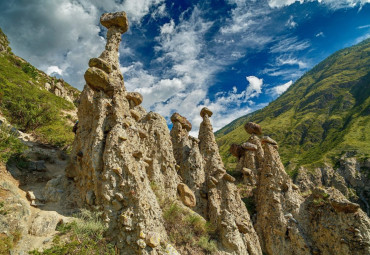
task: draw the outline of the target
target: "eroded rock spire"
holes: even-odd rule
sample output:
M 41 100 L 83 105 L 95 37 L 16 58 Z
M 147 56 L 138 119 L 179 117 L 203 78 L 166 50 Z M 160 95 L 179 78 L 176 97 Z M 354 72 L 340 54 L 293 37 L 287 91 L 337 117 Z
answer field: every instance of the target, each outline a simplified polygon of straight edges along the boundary
M 157 113 L 147 113 L 144 108 L 140 105 L 143 99 L 139 93 L 125 91 L 123 78 L 119 68 L 118 55 L 118 50 L 122 35 L 128 28 L 125 12 L 102 14 L 101 23 L 108 28 L 106 48 L 99 58 L 94 58 L 89 61 L 89 68 L 85 74 L 86 85 L 82 93 L 78 110 L 79 122 L 71 156 L 71 161 L 66 170 L 67 177 L 73 178 L 77 187 L 81 198 L 84 205 L 103 212 L 104 221 L 109 226 L 108 233 L 121 254 L 158 254 L 157 251 L 170 250 L 177 254 L 168 242 L 167 235 L 163 222 L 160 200 L 175 201 L 177 197 L 177 188 L 179 181 L 175 168 L 176 162 L 173 155 L 171 140 L 165 119 Z
M 212 116 L 212 112 L 207 108 L 203 108 L 200 114 L 203 119 L 199 129 L 200 151 L 204 160 L 205 170 L 207 183 L 209 218 L 212 224 L 216 226 L 219 234 L 219 238 L 222 245 L 222 250 L 227 253 L 244 255 L 251 254 L 262 254 L 257 235 L 251 222 L 249 214 L 245 206 L 240 197 L 239 193 L 235 184 L 234 185 L 235 178 L 227 174 L 220 156 L 214 135 L 212 126 L 209 118 Z

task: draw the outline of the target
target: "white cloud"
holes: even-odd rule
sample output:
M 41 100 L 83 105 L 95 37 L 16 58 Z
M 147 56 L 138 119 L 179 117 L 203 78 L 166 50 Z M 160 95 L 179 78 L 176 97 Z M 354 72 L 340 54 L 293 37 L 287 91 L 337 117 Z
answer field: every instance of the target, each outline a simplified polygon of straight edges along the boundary
M 268 2 L 270 7 L 274 8 L 278 7 L 277 8 L 290 5 L 296 3 L 294 2 L 298 2 L 303 3 L 305 1 L 303 0 L 269 0 Z
M 46 70 L 46 74 L 50 75 L 54 75 L 56 74 L 61 75 L 63 74 L 63 70 L 61 69 L 57 66 L 49 66 Z
M 361 29 L 370 28 L 370 24 L 367 25 L 359 26 L 358 25 L 357 29 Z
M 367 3 L 370 3 L 370 0 L 269 0 L 268 3 L 271 8 L 280 8 L 282 7 L 291 5 L 297 2 L 301 3 L 302 4 L 305 2 L 311 2 L 316 1 L 320 3 L 324 4 L 331 8 L 336 9 L 351 7 L 354 7 L 359 5 L 360 7 Z
M 286 26 L 287 26 L 292 29 L 293 28 L 297 27 L 299 25 L 294 21 L 294 17 L 291 15 L 286 24 Z
M 317 37 L 325 37 L 325 35 L 322 31 L 318 33 L 314 36 Z
M 284 84 L 276 86 L 272 88 L 267 90 L 267 93 L 274 97 L 280 96 L 283 93 L 293 84 L 293 82 L 292 80 Z
M 270 52 L 273 53 L 279 53 L 290 52 L 301 51 L 306 49 L 311 46 L 310 42 L 306 40 L 300 41 L 299 41 L 297 37 L 291 37 L 283 39 L 282 39 L 276 44 L 271 47 Z
M 279 66 L 282 65 L 294 65 L 292 66 L 299 65 L 297 66 L 301 69 L 304 69 L 308 67 L 308 64 L 306 62 L 299 60 L 298 59 L 289 57 L 287 58 L 284 56 L 281 56 L 276 59 L 278 67 Z
M 171 19 L 170 23 L 167 23 L 160 27 L 160 33 L 163 34 L 172 34 L 175 30 L 175 24 L 173 19 Z
M 0 25 L 9 38 L 14 53 L 22 57 L 41 70 L 48 72 L 49 66 L 58 66 L 57 74 L 63 73 L 63 78 L 77 88 L 82 89 L 84 84 L 83 75 L 87 67 L 88 60 L 93 57 L 99 56 L 104 48 L 105 40 L 99 35 L 100 27 L 98 26 L 101 13 L 113 11 L 125 10 L 131 23 L 139 24 L 140 20 L 150 12 L 151 8 L 159 7 L 160 13 L 164 14 L 163 0 L 138 0 L 132 1 L 126 0 L 120 3 L 114 0 L 108 0 L 104 1 L 96 0 L 51 0 L 47 1 L 24 1 L 16 5 L 11 1 L 0 1 Z M 121 53 L 129 49 L 125 48 L 120 50 Z

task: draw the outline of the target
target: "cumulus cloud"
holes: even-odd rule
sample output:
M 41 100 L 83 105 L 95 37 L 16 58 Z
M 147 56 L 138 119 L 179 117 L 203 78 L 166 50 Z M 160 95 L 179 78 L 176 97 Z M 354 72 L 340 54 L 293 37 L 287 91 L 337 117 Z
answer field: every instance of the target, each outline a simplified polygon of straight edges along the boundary
M 57 66 L 49 66 L 46 70 L 46 74 L 51 75 L 61 75 L 63 74 L 63 70 L 61 69 Z
M 99 55 L 104 48 L 105 40 L 98 33 L 102 31 L 99 25 L 99 18 L 101 13 L 110 11 L 125 10 L 131 22 L 138 24 L 142 17 L 149 13 L 150 9 L 163 4 L 163 0 L 147 0 L 123 1 L 123 3 L 118 3 L 113 0 L 102 1 L 96 0 L 63 0 L 33 1 L 22 0 L 17 2 L 11 1 L 0 1 L 0 25 L 9 38 L 13 52 L 27 60 L 38 68 L 50 74 L 63 74 L 63 78 L 77 88 L 82 89 L 84 84 L 83 74 L 87 67 L 88 60 L 93 57 Z M 59 69 L 54 72 L 50 71 L 50 66 L 57 66 Z

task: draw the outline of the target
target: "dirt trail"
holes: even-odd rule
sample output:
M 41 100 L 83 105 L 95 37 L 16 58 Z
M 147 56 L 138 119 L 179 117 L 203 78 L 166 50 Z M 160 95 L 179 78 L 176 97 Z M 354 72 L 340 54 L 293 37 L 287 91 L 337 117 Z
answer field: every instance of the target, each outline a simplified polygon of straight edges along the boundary
M 44 144 L 38 143 L 30 134 L 21 134 L 20 138 L 29 147 L 24 154 L 28 161 L 9 162 L 6 166 L 0 165 L 0 202 L 4 202 L 5 215 L 0 215 L 0 234 L 7 235 L 21 233 L 21 238 L 16 247 L 12 250 L 11 254 L 28 254 L 28 251 L 35 249 L 43 249 L 49 247 L 52 243 L 53 238 L 56 233 L 55 229 L 58 223 L 69 221 L 71 216 L 76 208 L 71 201 L 66 201 L 62 198 L 69 197 L 65 194 L 69 191 L 64 189 L 66 180 L 64 177 L 64 171 L 68 161 L 68 156 L 62 151 L 56 148 Z

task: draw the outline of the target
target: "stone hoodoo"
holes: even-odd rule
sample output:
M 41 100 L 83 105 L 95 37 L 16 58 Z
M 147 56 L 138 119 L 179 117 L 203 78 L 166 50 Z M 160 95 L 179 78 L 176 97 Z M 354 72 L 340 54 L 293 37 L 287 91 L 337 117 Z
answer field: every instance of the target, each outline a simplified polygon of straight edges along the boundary
M 201 115 L 203 120 L 200 126 L 199 135 L 200 145 L 199 143 L 200 151 L 204 161 L 204 167 L 206 175 L 208 202 L 208 215 L 210 220 L 217 228 L 219 235 L 220 242 L 225 253 L 240 254 L 262 254 L 257 235 L 251 223 L 249 214 L 245 206 L 240 197 L 239 193 L 235 184 L 234 185 L 235 178 L 227 174 L 220 156 L 209 117 L 213 114 L 208 108 L 202 108 Z
M 192 124 L 177 112 L 171 116 L 173 127 L 170 134 L 165 118 L 153 112 L 147 113 L 141 105 L 143 98 L 138 92 L 126 92 L 119 67 L 118 52 L 121 36 L 129 28 L 125 12 L 102 14 L 101 23 L 108 29 L 106 48 L 98 58 L 92 58 L 85 74 L 86 85 L 81 95 L 78 116 L 79 120 L 69 165 L 66 170 L 67 177 L 74 181 L 82 205 L 103 212 L 103 218 L 108 227 L 108 234 L 122 255 L 145 254 L 150 255 L 179 254 L 169 243 L 162 211 L 166 204 L 176 204 L 188 212 L 202 216 L 216 228 L 217 254 L 262 255 L 262 251 L 267 254 L 370 254 L 370 220 L 358 205 L 350 202 L 337 190 L 317 188 L 304 198 L 286 173 L 279 157 L 277 143 L 270 137 L 259 137 L 263 132 L 257 123 L 247 123 L 244 128 L 252 136 L 242 145 L 233 144 L 229 151 L 238 158 L 237 170 L 244 175 L 243 185 L 255 191 L 250 193 L 256 204 L 255 223 L 253 227 L 249 214 L 236 186 L 236 178 L 227 173 L 220 156 L 210 120 L 212 112 L 204 107 L 200 114 L 203 119 L 199 132 L 199 139 L 189 136 Z
M 262 134 L 262 128 L 257 124 L 252 122 L 248 122 L 244 127 L 247 132 L 251 135 L 247 142 L 240 145 L 234 144 L 231 145 L 230 150 L 231 154 L 238 158 L 238 163 L 236 169 L 236 171 L 242 172 L 243 176 L 244 182 L 251 187 L 256 187 L 258 180 L 258 172 L 260 168 L 264 158 L 264 153 L 261 141 L 258 137 L 258 135 Z
M 194 210 L 202 216 L 207 216 L 207 204 L 206 195 L 205 176 L 203 159 L 199 150 L 199 140 L 189 135 L 192 126 L 186 118 L 175 112 L 171 117 L 171 121 L 173 122 L 173 127 L 171 131 L 171 137 L 175 159 L 176 159 L 178 169 L 178 173 L 181 177 L 182 181 L 194 192 L 196 203 Z
M 247 186 L 257 187 L 254 197 L 257 213 L 255 228 L 258 234 L 262 250 L 267 254 L 370 254 L 370 220 L 357 204 L 351 203 L 335 188 L 324 189 L 318 188 L 313 189 L 312 194 L 308 193 L 305 197 L 301 195 L 297 186 L 293 184 L 290 178 L 286 173 L 277 150 L 277 143 L 269 137 L 259 138 L 255 132 L 249 132 L 251 136 L 248 141 L 256 145 L 257 151 L 250 150 L 246 151 L 245 155 L 239 158 L 239 170 L 245 175 L 253 174 L 257 184 L 247 181 Z M 252 125 L 246 125 L 246 132 L 250 131 Z
M 85 205 L 103 211 L 104 220 L 109 226 L 109 234 L 122 254 L 154 254 L 163 247 L 174 250 L 167 242 L 167 235 L 163 224 L 162 211 L 155 193 L 152 188 L 154 183 L 162 195 L 161 199 L 172 201 L 176 199 L 179 180 L 175 167 L 176 162 L 173 155 L 170 135 L 165 119 L 157 113 L 148 113 L 140 106 L 143 97 L 138 93 L 126 92 L 122 75 L 119 68 L 118 51 L 122 33 L 127 32 L 128 24 L 125 12 L 102 14 L 101 23 L 108 28 L 107 37 L 107 44 L 104 51 L 98 58 L 94 58 L 89 61 L 89 68 L 85 74 L 86 85 L 81 95 L 78 111 L 79 122 L 71 156 L 71 161 L 66 170 L 67 177 L 73 178 Z

